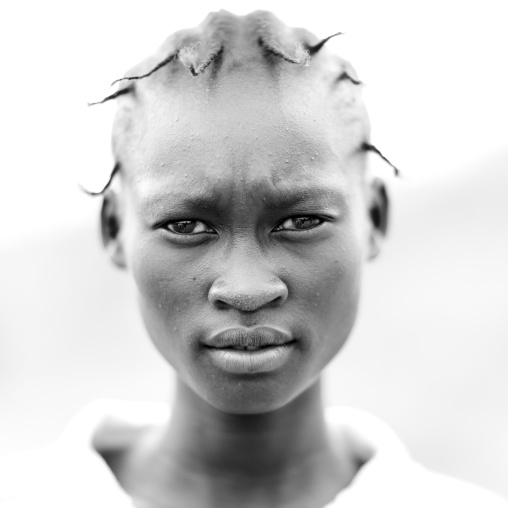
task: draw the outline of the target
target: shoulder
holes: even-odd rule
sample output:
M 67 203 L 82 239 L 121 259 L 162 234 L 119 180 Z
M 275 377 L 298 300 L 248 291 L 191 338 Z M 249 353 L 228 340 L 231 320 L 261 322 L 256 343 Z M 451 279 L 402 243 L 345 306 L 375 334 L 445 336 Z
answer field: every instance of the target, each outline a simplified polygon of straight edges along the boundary
M 93 506 L 113 506 L 117 508 L 132 508 L 132 502 L 119 487 L 113 474 L 97 451 L 95 440 L 101 447 L 118 446 L 131 435 L 132 430 L 139 426 L 161 421 L 168 416 L 168 407 L 160 403 L 126 402 L 104 399 L 92 403 L 79 412 L 67 425 L 60 439 L 53 443 L 38 449 L 0 456 L 0 507 L 7 508 L 49 507 L 54 508 L 89 508 Z
M 463 508 L 508 508 L 508 502 L 490 491 L 457 479 L 431 471 L 416 462 L 402 442 L 388 425 L 376 416 L 355 408 L 327 408 L 326 419 L 332 435 L 341 432 L 357 450 L 367 458 L 350 485 L 339 494 L 335 502 L 329 508 L 342 506 L 347 507 L 380 506 L 422 508 L 459 506 Z
M 432 503 L 433 506 L 461 506 L 461 508 L 508 508 L 508 502 L 501 497 L 486 489 L 459 479 L 453 478 L 446 475 L 430 471 L 422 466 L 415 465 L 414 470 L 414 480 L 409 483 L 409 487 L 417 488 L 422 494 L 422 498 L 427 504 Z
M 36 507 L 47 508 L 88 508 L 92 506 L 112 506 L 125 508 L 132 506 L 126 503 L 109 470 L 98 454 L 94 453 L 86 446 L 81 447 L 75 446 L 68 448 L 57 442 L 39 449 L 7 455 L 0 458 L 0 508 L 31 508 Z

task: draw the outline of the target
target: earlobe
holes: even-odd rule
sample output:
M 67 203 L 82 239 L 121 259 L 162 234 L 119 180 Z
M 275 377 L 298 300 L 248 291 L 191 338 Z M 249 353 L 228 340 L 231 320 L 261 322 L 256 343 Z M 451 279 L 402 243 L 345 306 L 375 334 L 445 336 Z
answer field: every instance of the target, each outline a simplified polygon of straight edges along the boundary
M 370 226 L 369 236 L 368 255 L 369 260 L 376 258 L 380 252 L 383 241 L 386 236 L 388 230 L 389 214 L 389 200 L 385 185 L 382 180 L 375 178 L 369 183 L 368 195 L 368 199 Z
M 108 255 L 113 263 L 120 268 L 126 268 L 126 264 L 123 243 L 121 239 L 121 222 L 118 196 L 112 192 L 108 192 L 103 199 L 100 218 L 101 222 L 101 229 L 102 241 Z

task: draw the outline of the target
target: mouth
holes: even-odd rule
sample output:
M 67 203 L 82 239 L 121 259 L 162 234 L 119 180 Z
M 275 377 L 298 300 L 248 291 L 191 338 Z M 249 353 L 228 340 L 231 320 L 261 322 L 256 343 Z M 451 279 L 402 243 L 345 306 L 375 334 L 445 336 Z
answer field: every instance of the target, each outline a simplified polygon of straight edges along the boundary
M 239 350 L 254 351 L 263 348 L 283 345 L 294 341 L 292 335 L 288 332 L 274 327 L 262 326 L 263 327 L 249 328 L 238 327 L 222 330 L 213 334 L 204 341 L 206 346 L 219 349 L 226 349 L 224 348 Z
M 210 358 L 217 367 L 227 372 L 237 374 L 250 374 L 273 371 L 283 366 L 288 360 L 295 341 L 290 333 L 273 327 L 257 327 L 252 329 L 244 328 L 230 328 L 211 335 L 204 342 L 210 354 Z
M 222 348 L 225 349 L 231 349 L 239 351 L 255 351 L 259 350 L 263 348 L 271 347 L 273 346 L 230 346 L 232 347 Z

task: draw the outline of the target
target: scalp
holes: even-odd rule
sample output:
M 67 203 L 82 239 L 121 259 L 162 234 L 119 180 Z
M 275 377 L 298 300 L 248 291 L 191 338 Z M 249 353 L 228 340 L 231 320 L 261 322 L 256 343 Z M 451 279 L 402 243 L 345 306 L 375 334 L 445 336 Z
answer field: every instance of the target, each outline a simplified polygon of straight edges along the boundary
M 206 109 L 206 105 L 213 106 L 238 102 L 256 104 L 267 103 L 272 107 L 284 110 L 287 115 L 314 115 L 317 122 L 325 120 L 328 127 L 340 138 L 348 137 L 364 151 L 373 151 L 385 159 L 398 175 L 398 170 L 369 142 L 370 126 L 367 112 L 361 96 L 361 82 L 349 62 L 327 50 L 326 42 L 340 33 L 321 39 L 305 29 L 287 26 L 271 13 L 266 11 L 256 11 L 244 16 L 238 16 L 222 10 L 210 13 L 198 27 L 178 31 L 167 38 L 156 52 L 129 70 L 124 77 L 114 82 L 119 84 L 118 90 L 101 101 L 117 100 L 118 108 L 113 127 L 113 148 L 116 164 L 112 177 L 119 172 L 123 155 L 137 145 L 137 141 L 150 133 L 155 125 L 173 123 L 192 112 L 196 121 L 203 120 L 212 109 Z M 108 187 L 111 179 L 102 191 L 90 195 L 101 195 Z
M 211 82 L 220 82 L 225 77 L 241 69 L 247 69 L 253 77 L 260 72 L 269 73 L 274 83 L 284 78 L 288 81 L 304 80 L 308 78 L 321 78 L 338 86 L 343 80 L 353 85 L 361 85 L 352 66 L 344 59 L 327 51 L 324 47 L 327 40 L 339 33 L 321 40 L 306 29 L 289 27 L 283 23 L 271 13 L 266 11 L 257 11 L 244 16 L 237 16 L 223 10 L 209 14 L 201 24 L 194 28 L 181 30 L 168 37 L 155 53 L 128 71 L 125 77 L 120 79 L 123 89 L 153 87 L 158 83 L 176 89 L 183 87 L 187 90 L 194 87 L 208 88 Z M 205 73 L 201 80 L 191 79 Z
M 257 11 L 240 17 L 223 10 L 209 14 L 201 24 L 194 28 L 179 31 L 168 37 L 155 53 L 131 69 L 120 81 L 120 91 L 126 91 L 119 100 L 119 110 L 115 122 L 113 139 L 116 154 L 119 155 L 121 141 L 131 133 L 135 124 L 146 131 L 149 121 L 164 120 L 163 115 L 177 117 L 171 106 L 183 101 L 189 109 L 210 101 L 231 100 L 240 95 L 250 95 L 254 99 L 271 91 L 274 104 L 285 102 L 288 110 L 302 106 L 318 111 L 329 110 L 346 126 L 360 123 L 364 138 L 368 138 L 368 117 L 361 96 L 360 83 L 353 68 L 346 60 L 327 51 L 324 45 L 328 38 L 321 40 L 308 30 L 287 26 L 268 11 Z
M 320 40 L 306 29 L 288 27 L 271 13 L 266 11 L 256 11 L 244 16 L 238 16 L 222 10 L 208 14 L 202 23 L 194 28 L 181 30 L 168 37 L 155 54 L 146 59 L 128 72 L 126 76 L 141 75 L 147 73 L 159 62 L 172 55 L 182 63 L 177 69 L 186 68 L 192 72 L 192 66 L 196 74 L 200 64 L 207 61 L 206 57 L 220 52 L 219 64 L 227 70 L 250 63 L 259 64 L 268 62 L 263 56 L 263 51 L 289 62 L 302 65 L 308 65 L 312 49 Z M 302 47 L 295 49 L 295 44 Z

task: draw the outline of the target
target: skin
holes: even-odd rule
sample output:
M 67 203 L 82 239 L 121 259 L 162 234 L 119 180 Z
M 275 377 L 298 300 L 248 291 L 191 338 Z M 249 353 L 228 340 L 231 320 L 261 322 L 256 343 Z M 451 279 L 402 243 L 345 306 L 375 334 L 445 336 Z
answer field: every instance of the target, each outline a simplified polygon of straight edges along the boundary
M 358 149 L 367 136 L 365 121 L 345 110 L 341 115 L 325 93 L 309 93 L 309 79 L 291 80 L 275 85 L 267 70 L 253 78 L 240 70 L 223 77 L 215 88 L 198 79 L 174 87 L 169 94 L 162 86 L 139 88 L 137 104 L 129 104 L 114 148 L 122 169 L 115 186 L 106 194 L 102 214 L 104 244 L 113 262 L 131 273 L 136 283 L 141 312 L 152 342 L 178 375 L 176 398 L 169 427 L 145 430 L 130 447 L 106 458 L 121 484 L 142 506 L 233 507 L 322 507 L 348 485 L 368 455 L 344 435 L 332 435 L 325 425 L 319 387 L 320 373 L 346 342 L 356 317 L 363 263 L 377 255 L 386 227 L 387 204 L 383 186 L 365 178 L 365 155 Z M 214 365 L 203 339 L 219 329 L 235 326 L 251 327 L 264 325 L 275 326 L 288 332 L 294 340 L 286 363 L 274 371 L 255 374 L 231 374 Z M 316 81 L 311 87 L 327 86 Z

